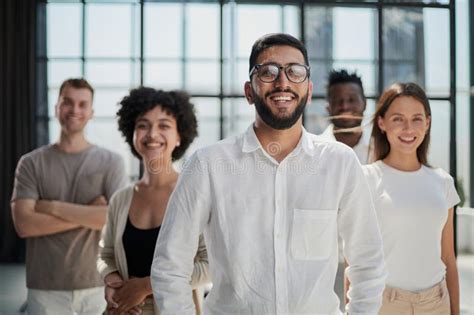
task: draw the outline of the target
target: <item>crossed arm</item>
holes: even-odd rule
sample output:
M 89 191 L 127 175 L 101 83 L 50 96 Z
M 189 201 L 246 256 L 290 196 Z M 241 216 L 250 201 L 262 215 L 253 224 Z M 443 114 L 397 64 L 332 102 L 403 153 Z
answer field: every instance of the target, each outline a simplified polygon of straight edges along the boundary
M 12 216 L 15 228 L 19 236 L 23 238 L 48 235 L 71 230 L 80 227 L 84 227 L 95 230 L 100 230 L 105 222 L 107 207 L 107 201 L 104 196 L 99 196 L 92 201 L 89 205 L 83 205 L 53 200 L 18 199 L 11 202 Z

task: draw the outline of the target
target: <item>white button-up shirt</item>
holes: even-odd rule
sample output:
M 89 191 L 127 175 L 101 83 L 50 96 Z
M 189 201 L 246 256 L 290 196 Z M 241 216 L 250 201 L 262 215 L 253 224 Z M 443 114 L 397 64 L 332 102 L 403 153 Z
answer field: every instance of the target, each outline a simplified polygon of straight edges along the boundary
M 368 164 L 373 152 L 369 153 L 370 145 L 369 147 L 370 141 L 370 129 L 364 129 L 364 130 L 358 143 L 352 148 L 356 154 L 362 164 Z M 334 135 L 334 124 L 330 124 L 319 136 L 326 140 L 337 141 Z
M 364 130 L 358 143 L 352 148 L 357 156 L 361 164 L 365 164 L 369 163 L 372 153 L 369 154 L 370 145 L 370 130 Z M 319 136 L 321 139 L 329 141 L 337 141 L 334 134 L 334 124 L 331 123 Z M 342 265 L 345 261 L 345 259 L 342 250 L 342 240 L 339 236 L 338 242 L 339 248 L 339 261 Z
M 338 232 L 345 241 L 345 254 L 349 263 L 348 276 L 351 282 L 349 314 L 376 314 L 381 304 L 385 275 L 381 238 L 367 183 L 356 156 L 350 148 L 340 143 L 323 141 L 303 129 L 299 144 L 280 164 L 263 150 L 251 126 L 246 133 L 197 151 L 185 165 L 175 190 L 170 199 L 157 244 L 151 272 L 153 292 L 162 314 L 195 314 L 191 294 L 190 277 L 193 270 L 193 258 L 197 248 L 200 233 L 204 233 L 208 251 L 213 287 L 204 302 L 204 314 L 339 314 L 339 301 L 333 290 L 338 258 Z M 276 142 L 268 146 L 269 151 L 280 149 Z

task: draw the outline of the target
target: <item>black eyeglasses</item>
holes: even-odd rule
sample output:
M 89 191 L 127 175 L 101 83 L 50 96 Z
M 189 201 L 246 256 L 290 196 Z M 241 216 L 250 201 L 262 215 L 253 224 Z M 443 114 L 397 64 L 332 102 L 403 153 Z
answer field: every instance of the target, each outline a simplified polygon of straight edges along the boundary
M 283 66 L 276 64 L 268 63 L 270 64 L 258 64 L 253 67 L 249 74 L 250 78 L 256 73 L 258 78 L 263 82 L 268 83 L 274 82 L 280 75 L 280 71 L 283 69 L 288 80 L 294 83 L 301 83 L 305 81 L 309 77 L 310 73 L 310 67 L 305 65 L 294 63 Z

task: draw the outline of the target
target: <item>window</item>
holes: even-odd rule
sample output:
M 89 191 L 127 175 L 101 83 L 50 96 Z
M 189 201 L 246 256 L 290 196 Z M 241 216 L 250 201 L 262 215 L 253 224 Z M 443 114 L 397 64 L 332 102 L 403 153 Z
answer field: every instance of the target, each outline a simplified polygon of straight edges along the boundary
M 323 4 L 307 3 L 299 1 L 268 1 L 256 4 L 240 1 L 134 1 L 130 0 L 84 1 L 63 0 L 45 2 L 38 8 L 46 18 L 40 20 L 39 30 L 44 30 L 47 46 L 38 48 L 38 67 L 40 75 L 45 79 L 38 92 L 38 116 L 49 125 L 49 141 L 55 141 L 58 135 L 58 126 L 53 114 L 60 83 L 68 77 L 83 76 L 91 82 L 96 90 L 94 105 L 96 117 L 86 131 L 92 142 L 119 152 L 126 160 L 127 170 L 131 177 L 137 177 L 139 172 L 138 163 L 117 131 L 115 116 L 118 101 L 131 89 L 141 84 L 163 89 L 186 89 L 191 95 L 197 111 L 199 126 L 199 137 L 189 151 L 188 155 L 197 148 L 245 130 L 254 119 L 254 109 L 246 103 L 243 93 L 243 84 L 248 78 L 248 59 L 252 44 L 257 37 L 270 32 L 287 32 L 305 41 L 309 54 L 314 92 L 312 104 L 307 107 L 305 114 L 305 125 L 310 132 L 321 133 L 328 123 L 326 111 L 325 90 L 328 72 L 334 68 L 345 68 L 360 73 L 369 100 L 364 122 L 370 132 L 370 115 L 375 111 L 375 103 L 383 88 L 396 81 L 415 81 L 426 88 L 433 110 L 433 140 L 430 155 L 431 163 L 452 170 L 457 150 L 452 144 L 451 107 L 454 102 L 451 72 L 452 58 L 450 48 L 453 43 L 450 32 L 452 8 L 448 1 L 352 1 L 349 6 L 343 3 Z M 468 183 L 466 165 L 461 162 L 464 183 Z M 40 137 L 45 137 L 44 132 L 38 132 Z

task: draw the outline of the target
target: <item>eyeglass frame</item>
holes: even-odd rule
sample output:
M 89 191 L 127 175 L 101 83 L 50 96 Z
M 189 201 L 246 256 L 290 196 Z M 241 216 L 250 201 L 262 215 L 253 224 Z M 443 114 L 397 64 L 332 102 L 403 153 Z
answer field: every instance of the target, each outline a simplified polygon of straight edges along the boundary
M 310 77 L 311 68 L 310 66 L 298 63 L 292 63 L 288 64 L 285 66 L 280 65 L 276 63 L 267 63 L 263 64 L 255 64 L 249 73 L 249 78 L 251 78 L 257 71 L 257 77 L 261 82 L 268 83 L 272 83 L 276 81 L 279 77 L 282 70 L 283 68 L 285 75 L 290 82 L 297 84 L 303 83 L 304 81 Z M 278 73 L 275 78 L 274 80 L 267 82 L 262 80 L 258 75 L 258 69 L 263 66 L 267 66 L 268 65 L 272 65 L 277 67 L 278 69 Z M 304 79 L 300 82 L 295 82 L 289 78 L 289 77 L 287 73 L 287 69 L 294 65 L 303 66 L 306 70 L 306 75 Z

